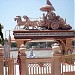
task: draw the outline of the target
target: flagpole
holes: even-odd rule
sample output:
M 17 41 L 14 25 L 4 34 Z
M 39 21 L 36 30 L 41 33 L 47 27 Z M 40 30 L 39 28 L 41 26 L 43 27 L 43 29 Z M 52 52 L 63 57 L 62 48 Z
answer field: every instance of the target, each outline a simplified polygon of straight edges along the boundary
M 8 43 L 9 49 L 8 47 L 9 51 L 8 49 L 9 52 L 9 55 L 8 55 L 10 59 L 10 55 L 11 45 L 11 38 L 10 31 L 12 30 L 6 30 L 5 33 L 5 40 L 7 38 L 6 35 L 6 31 L 8 31 Z
M 11 40 L 10 31 L 12 30 L 9 30 L 9 46 L 11 46 Z
M 9 56 L 10 58 L 10 53 L 11 45 L 11 41 L 10 30 L 9 31 L 9 41 L 8 39 L 9 43 L 8 41 L 9 47 Z

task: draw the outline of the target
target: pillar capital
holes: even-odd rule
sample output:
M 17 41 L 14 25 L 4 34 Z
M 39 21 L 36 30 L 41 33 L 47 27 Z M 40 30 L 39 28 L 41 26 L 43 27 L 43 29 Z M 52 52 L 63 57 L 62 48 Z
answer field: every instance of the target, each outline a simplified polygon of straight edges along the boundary
M 20 52 L 21 56 L 26 56 L 26 52 L 25 54 L 26 50 L 25 46 L 26 45 L 22 44 L 19 49 L 19 54 Z

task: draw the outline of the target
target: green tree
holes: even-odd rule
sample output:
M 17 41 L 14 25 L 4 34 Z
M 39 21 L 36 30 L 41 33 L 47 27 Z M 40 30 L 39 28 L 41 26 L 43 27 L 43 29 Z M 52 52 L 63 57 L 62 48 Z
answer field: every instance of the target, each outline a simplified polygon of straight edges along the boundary
M 3 46 L 4 42 L 3 33 L 2 32 L 3 26 L 0 22 L 0 44 L 2 44 Z

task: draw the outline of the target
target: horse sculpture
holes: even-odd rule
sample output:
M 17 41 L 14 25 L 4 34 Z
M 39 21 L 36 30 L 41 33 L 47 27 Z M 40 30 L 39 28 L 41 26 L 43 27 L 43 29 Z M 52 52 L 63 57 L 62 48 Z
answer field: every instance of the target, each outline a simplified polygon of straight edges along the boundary
M 26 23 L 25 24 L 25 28 L 29 29 L 29 27 L 32 27 L 32 29 L 37 29 L 38 27 L 38 21 L 31 21 L 28 16 L 23 16 L 24 19 Z
M 20 26 L 23 26 L 26 22 L 27 21 L 22 21 L 21 16 L 15 16 L 17 17 L 13 19 L 16 21 L 17 21 L 17 25 L 15 26 L 18 26 L 20 29 Z

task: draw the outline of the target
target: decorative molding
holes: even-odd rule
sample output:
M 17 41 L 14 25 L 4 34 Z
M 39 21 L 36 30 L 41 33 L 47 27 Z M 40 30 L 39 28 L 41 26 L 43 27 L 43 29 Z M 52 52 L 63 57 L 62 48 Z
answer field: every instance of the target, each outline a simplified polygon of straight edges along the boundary
M 22 37 L 26 36 L 24 37 L 35 36 L 74 36 L 74 33 L 72 32 L 45 32 L 39 33 L 41 32 L 35 33 L 36 32 L 32 33 L 34 32 L 29 33 L 31 32 L 27 33 L 23 32 L 25 33 L 14 33 L 14 36 L 17 37 Z

